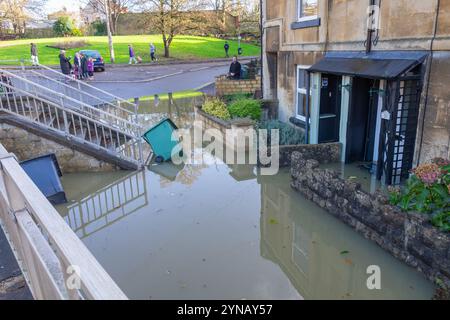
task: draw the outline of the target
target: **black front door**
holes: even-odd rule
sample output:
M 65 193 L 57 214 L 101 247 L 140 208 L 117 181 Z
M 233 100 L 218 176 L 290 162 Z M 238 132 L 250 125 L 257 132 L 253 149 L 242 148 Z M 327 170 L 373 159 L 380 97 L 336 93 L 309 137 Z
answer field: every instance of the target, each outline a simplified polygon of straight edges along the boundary
M 340 109 L 341 111 L 341 89 L 342 77 L 340 76 L 328 74 L 322 74 L 321 83 L 320 109 L 319 130 L 318 143 L 335 142 L 339 141 Z
M 351 92 L 351 99 L 348 117 L 347 128 L 346 163 L 357 162 L 368 162 L 372 161 L 375 136 L 376 111 L 378 96 L 375 92 L 375 88 L 379 87 L 379 81 L 363 78 L 355 77 L 353 81 Z

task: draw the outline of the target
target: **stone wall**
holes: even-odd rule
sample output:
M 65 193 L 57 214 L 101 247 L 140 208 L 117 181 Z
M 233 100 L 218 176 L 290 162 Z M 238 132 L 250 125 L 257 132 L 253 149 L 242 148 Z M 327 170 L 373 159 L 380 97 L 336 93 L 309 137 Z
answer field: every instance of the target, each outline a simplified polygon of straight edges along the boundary
M 90 156 L 61 145 L 57 143 L 41 137 L 17 127 L 4 123 L 0 123 L 0 141 L 7 150 L 15 154 L 18 158 L 21 161 L 51 153 L 55 153 L 59 164 L 63 173 L 84 172 L 98 172 L 119 170 L 113 165 L 96 159 Z
M 284 146 L 280 146 L 280 157 L 279 161 L 280 167 L 287 167 L 291 166 L 292 153 L 297 152 L 302 154 L 306 159 L 313 159 L 317 161 L 321 164 L 332 163 L 339 162 L 341 157 L 341 151 L 342 147 L 341 143 L 328 143 L 324 144 L 296 145 Z
M 261 78 L 258 76 L 254 79 L 231 80 L 227 78 L 228 77 L 223 75 L 216 78 L 215 84 L 216 88 L 216 95 L 221 96 L 242 93 L 249 93 L 253 94 L 261 89 Z
M 309 160 L 298 152 L 293 152 L 292 157 L 292 166 L 291 170 L 292 180 L 291 186 L 309 199 L 361 233 L 364 237 L 373 241 L 399 259 L 420 271 L 432 282 L 450 288 L 450 234 L 442 232 L 431 225 L 425 215 L 401 212 L 398 208 L 390 205 L 386 196 L 379 192 L 372 195 L 361 190 L 361 185 L 353 181 L 340 178 L 338 173 L 331 170 L 319 168 L 319 162 L 315 160 Z
M 224 141 L 225 146 L 233 148 L 237 145 L 237 136 L 234 137 L 233 141 L 228 141 L 227 136 L 227 130 L 242 130 L 245 132 L 254 128 L 254 121 L 247 119 L 239 119 L 227 121 L 220 119 L 209 114 L 203 111 L 200 107 L 196 107 L 195 114 L 195 121 L 202 123 L 202 130 L 213 129 L 218 129 L 222 133 Z M 249 149 L 249 144 L 246 140 L 245 149 L 247 152 Z

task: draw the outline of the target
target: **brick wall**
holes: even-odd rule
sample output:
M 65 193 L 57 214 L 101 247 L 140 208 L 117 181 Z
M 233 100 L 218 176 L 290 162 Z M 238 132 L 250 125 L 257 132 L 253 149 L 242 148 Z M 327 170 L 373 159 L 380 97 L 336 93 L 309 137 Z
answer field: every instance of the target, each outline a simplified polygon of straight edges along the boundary
M 254 94 L 257 91 L 261 89 L 261 78 L 258 76 L 255 77 L 255 79 L 231 80 L 224 76 L 216 77 L 216 83 L 215 81 L 216 90 L 216 94 L 219 96 L 241 93 L 250 93 Z

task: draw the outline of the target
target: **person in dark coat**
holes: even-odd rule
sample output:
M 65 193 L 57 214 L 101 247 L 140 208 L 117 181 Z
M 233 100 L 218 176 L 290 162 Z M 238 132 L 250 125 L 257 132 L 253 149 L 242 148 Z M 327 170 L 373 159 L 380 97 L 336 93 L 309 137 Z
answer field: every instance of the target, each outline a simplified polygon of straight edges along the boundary
M 67 55 L 66 54 L 64 50 L 61 50 L 60 53 L 59 57 L 61 70 L 64 75 L 70 75 L 72 67 L 71 63 L 70 62 L 70 58 L 65 56 Z
M 38 53 L 36 44 L 35 43 L 31 43 L 30 45 L 31 61 L 33 66 L 35 66 L 39 65 Z
M 88 63 L 87 58 L 85 54 L 81 54 L 81 71 L 82 77 L 83 79 L 87 79 L 89 77 L 88 74 Z
M 81 73 L 82 75 L 81 66 L 81 61 L 80 54 L 77 52 L 76 51 L 74 58 L 74 63 L 73 61 L 74 67 L 74 74 L 77 79 L 81 79 Z
M 230 47 L 227 41 L 226 41 L 224 45 L 225 55 L 226 53 L 226 58 L 229 58 L 229 49 Z
M 236 80 L 240 79 L 241 73 L 241 65 L 238 61 L 237 57 L 235 56 L 234 55 L 233 60 L 230 66 L 229 73 L 229 77 Z

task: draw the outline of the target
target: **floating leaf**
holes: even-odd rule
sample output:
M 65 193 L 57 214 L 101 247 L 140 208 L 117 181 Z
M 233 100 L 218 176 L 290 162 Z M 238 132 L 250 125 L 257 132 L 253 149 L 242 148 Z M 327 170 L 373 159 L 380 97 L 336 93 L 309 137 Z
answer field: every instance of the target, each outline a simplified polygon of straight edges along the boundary
M 340 255 L 344 255 L 349 253 L 349 251 L 345 250 L 343 251 L 342 252 L 341 250 Z
M 279 223 L 278 222 L 276 219 L 273 218 L 269 220 L 269 223 L 274 225 Z

